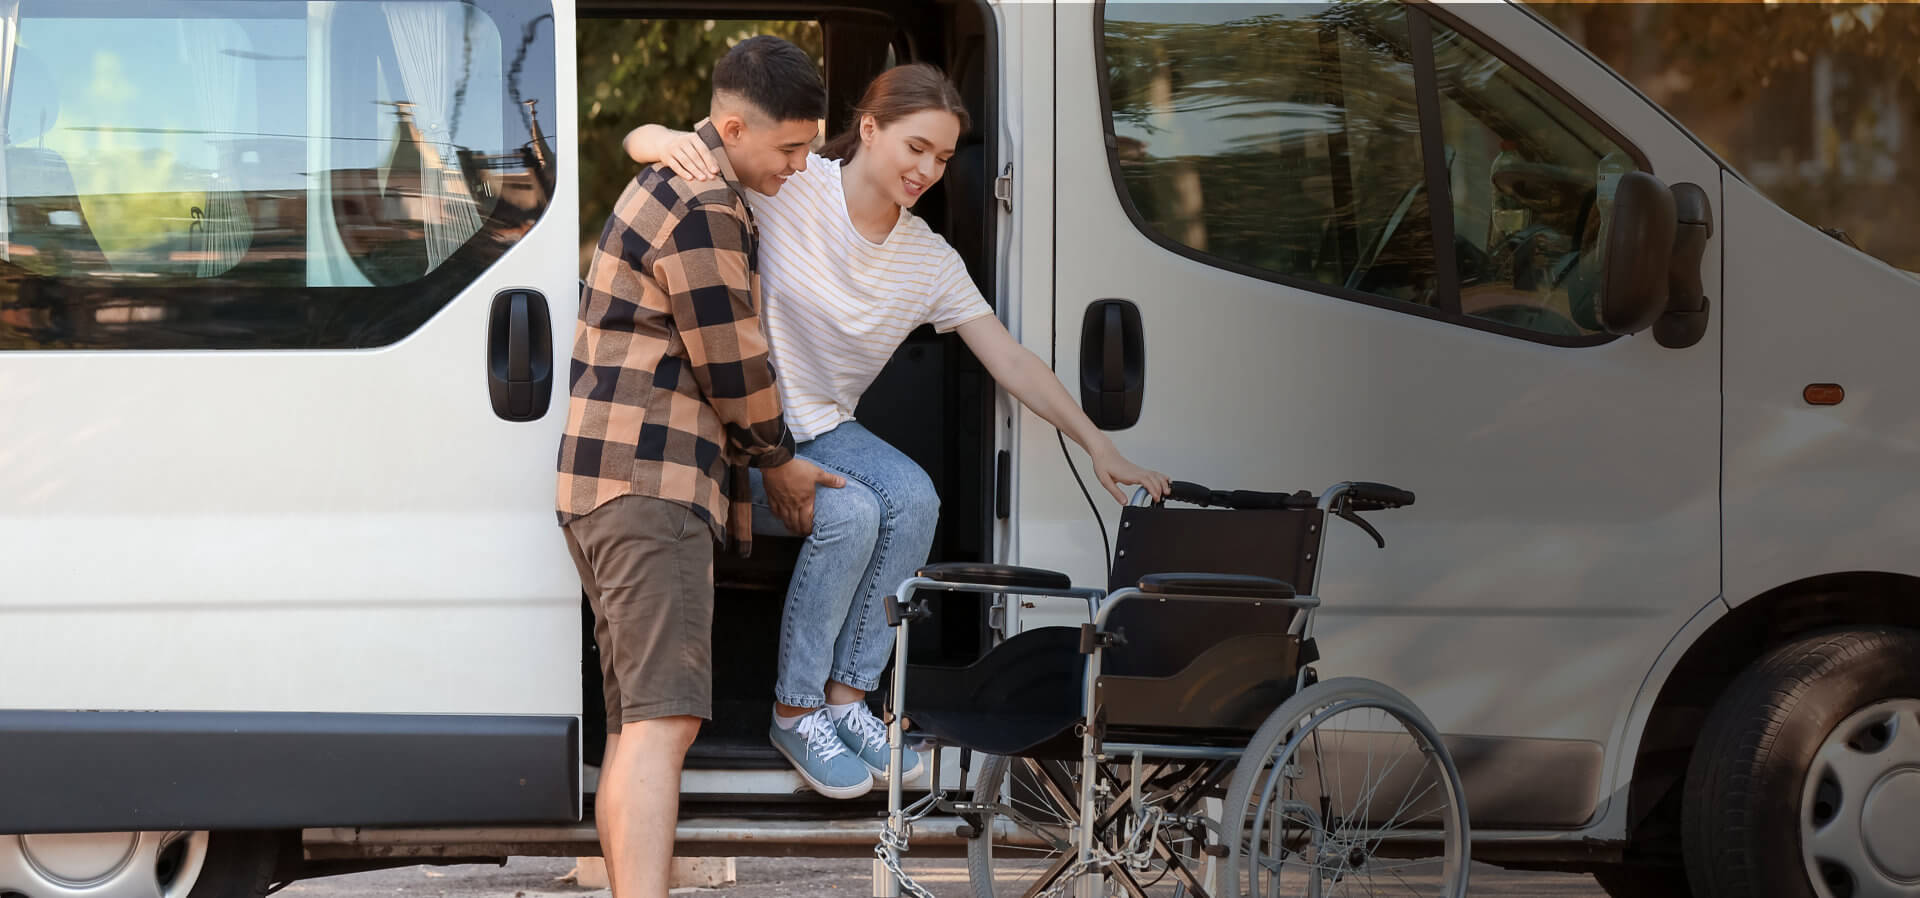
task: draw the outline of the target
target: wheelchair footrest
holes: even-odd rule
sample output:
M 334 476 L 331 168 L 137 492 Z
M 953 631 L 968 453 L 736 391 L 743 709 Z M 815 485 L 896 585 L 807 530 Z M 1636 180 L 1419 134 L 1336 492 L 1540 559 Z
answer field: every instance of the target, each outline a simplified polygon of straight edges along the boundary
M 1271 578 L 1257 576 L 1196 572 L 1147 574 L 1139 582 L 1139 590 L 1149 594 L 1169 594 L 1216 598 L 1289 599 L 1297 596 L 1293 584 Z
M 1062 590 L 1073 588 L 1069 576 L 1063 573 L 1036 568 L 1005 565 L 959 562 L 951 562 L 927 566 L 918 571 L 918 576 L 941 582 L 976 584 L 1005 587 Z

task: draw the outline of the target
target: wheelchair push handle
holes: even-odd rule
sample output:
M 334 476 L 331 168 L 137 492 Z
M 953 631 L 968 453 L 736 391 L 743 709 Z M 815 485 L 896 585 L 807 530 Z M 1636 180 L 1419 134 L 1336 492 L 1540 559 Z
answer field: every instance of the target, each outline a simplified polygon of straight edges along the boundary
M 1318 497 L 1303 490 L 1292 494 L 1239 490 L 1229 491 L 1211 490 L 1202 485 L 1187 481 L 1172 481 L 1166 499 L 1199 506 L 1233 509 L 1282 509 L 1303 510 L 1319 508 L 1360 528 L 1382 549 L 1387 543 L 1377 529 L 1360 516 L 1359 512 L 1388 510 L 1414 505 L 1415 493 L 1382 483 L 1362 481 L 1337 484 Z
M 1289 494 L 1243 490 L 1211 490 L 1203 485 L 1186 481 L 1172 481 L 1167 498 L 1174 501 L 1205 507 L 1216 507 L 1241 510 L 1254 509 L 1310 509 L 1315 507 L 1317 500 L 1313 495 L 1304 491 Z
M 1303 490 L 1293 493 L 1262 492 L 1247 490 L 1214 490 L 1197 483 L 1175 480 L 1166 498 L 1173 501 L 1200 506 L 1233 509 L 1312 509 L 1323 500 Z M 1415 493 L 1382 483 L 1361 481 L 1342 484 L 1330 490 L 1328 498 L 1336 505 L 1343 504 L 1353 511 L 1377 511 L 1412 506 L 1415 502 Z
M 1371 482 L 1354 482 L 1349 485 L 1345 496 L 1352 509 L 1358 511 L 1386 510 L 1415 505 L 1415 494 L 1386 484 Z

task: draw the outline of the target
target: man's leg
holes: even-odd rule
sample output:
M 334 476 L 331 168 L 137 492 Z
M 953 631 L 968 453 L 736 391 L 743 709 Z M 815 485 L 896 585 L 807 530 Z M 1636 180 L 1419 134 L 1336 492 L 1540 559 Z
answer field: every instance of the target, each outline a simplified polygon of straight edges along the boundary
M 589 591 L 608 685 L 608 749 L 596 795 L 595 821 L 616 898 L 665 898 L 677 819 L 679 780 L 685 754 L 711 710 L 712 537 L 706 525 L 685 506 L 649 497 L 630 496 L 616 499 L 567 527 L 580 560 L 590 566 L 595 584 Z
M 619 737 L 610 737 L 609 760 L 605 765 L 597 796 L 595 820 L 615 898 L 664 898 L 667 894 L 677 819 L 680 779 L 684 758 L 702 723 L 699 717 L 677 716 L 625 723 Z
M 610 732 L 607 736 L 595 792 L 594 817 L 597 839 L 601 847 L 603 863 L 605 867 L 609 884 L 616 881 L 616 861 L 607 836 L 611 831 L 612 812 L 608 807 L 607 801 L 613 793 L 605 787 L 611 774 L 619 743 L 619 734 Z
M 612 774 L 618 746 L 623 704 L 617 673 L 612 666 L 613 652 L 610 626 L 601 602 L 600 593 L 588 551 L 570 527 L 563 528 L 566 544 L 581 580 L 583 592 L 587 597 L 594 619 L 593 634 L 601 667 L 606 736 L 594 798 L 594 822 L 609 883 L 615 882 L 616 857 L 607 835 L 611 830 L 609 804 L 614 792 L 606 787 Z

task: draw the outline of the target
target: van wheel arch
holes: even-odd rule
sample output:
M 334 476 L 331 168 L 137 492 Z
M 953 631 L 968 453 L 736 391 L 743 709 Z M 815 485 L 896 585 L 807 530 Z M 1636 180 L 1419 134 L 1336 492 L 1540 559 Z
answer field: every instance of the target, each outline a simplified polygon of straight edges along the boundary
M 1635 751 L 1632 781 L 1629 785 L 1626 858 L 1629 864 L 1678 867 L 1682 862 L 1679 849 L 1684 781 L 1694 746 L 1702 732 L 1709 711 L 1742 672 L 1774 650 L 1814 632 L 1847 627 L 1893 626 L 1920 631 L 1920 577 L 1880 572 L 1848 572 L 1811 577 L 1779 586 L 1746 600 L 1713 625 L 1690 646 L 1664 682 Z

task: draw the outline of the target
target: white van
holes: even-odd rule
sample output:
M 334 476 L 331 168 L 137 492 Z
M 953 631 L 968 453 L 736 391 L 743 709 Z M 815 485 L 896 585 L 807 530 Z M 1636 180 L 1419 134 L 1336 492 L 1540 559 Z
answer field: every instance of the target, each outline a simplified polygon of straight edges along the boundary
M 1366 674 L 1408 693 L 1447 734 L 1466 783 L 1479 858 L 1511 866 L 1593 870 L 1614 895 L 1685 894 L 1683 866 L 1702 882 L 1765 881 L 1754 895 L 1883 894 L 1920 878 L 1909 839 L 1920 798 L 1920 472 L 1920 413 L 1890 391 L 1911 380 L 1920 283 L 1790 217 L 1620 78 L 1519 5 L 819 2 L 692 5 L 646 0 L 0 0 L 0 195 L 0 710 L 0 834 L 0 896 L 260 896 L 279 880 L 397 864 L 597 850 L 583 814 L 599 753 L 597 662 L 551 502 L 579 268 L 576 32 L 606 18 L 797 18 L 821 24 L 835 129 L 868 77 L 895 58 L 940 62 L 964 88 L 976 118 L 941 188 L 917 210 L 952 241 L 1009 327 L 1072 384 L 1130 458 L 1215 488 L 1294 489 L 1365 477 L 1416 490 L 1419 505 L 1383 520 L 1391 551 L 1344 527 L 1322 577 L 1321 672 Z M 924 464 L 945 498 L 936 559 L 1018 562 L 1101 583 L 1113 503 L 1088 500 L 1054 431 L 1017 408 L 952 338 L 912 337 L 860 410 L 862 419 Z M 812 800 L 763 740 L 781 593 L 794 547 L 773 542 L 720 568 L 715 710 L 683 781 L 682 854 L 867 854 L 878 804 Z M 950 602 L 915 636 L 917 657 L 962 657 L 1063 609 Z

